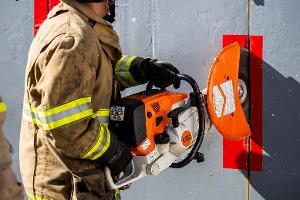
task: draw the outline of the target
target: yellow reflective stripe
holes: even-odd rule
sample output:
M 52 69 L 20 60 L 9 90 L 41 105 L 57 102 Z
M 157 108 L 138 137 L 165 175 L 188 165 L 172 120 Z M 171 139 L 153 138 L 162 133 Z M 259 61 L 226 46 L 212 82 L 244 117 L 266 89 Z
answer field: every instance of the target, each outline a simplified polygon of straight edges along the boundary
M 103 149 L 102 147 L 102 150 L 97 154 L 93 157 L 92 156 L 91 160 L 95 160 L 102 156 L 106 151 L 110 145 L 110 135 L 107 125 L 105 124 L 104 126 L 107 131 L 108 131 L 106 144 L 105 145 Z
M 45 111 L 34 111 L 40 116 L 42 116 L 47 117 L 47 116 L 55 114 L 69 109 L 86 103 L 91 102 L 91 97 L 84 97 L 70 102 L 53 108 L 49 109 Z
M 92 148 L 83 156 L 83 158 L 88 159 L 94 160 L 98 158 L 104 154 L 108 148 L 110 144 L 110 133 L 108 127 L 108 123 L 103 123 L 101 124 L 100 125 L 100 131 L 99 136 L 96 142 Z M 104 138 L 104 134 L 106 131 L 106 141 L 104 147 L 99 151 L 99 148 L 100 148 L 103 142 Z M 98 151 L 100 152 L 96 153 L 98 154 L 93 155 L 93 154 Z
M 98 148 L 101 144 L 103 139 L 104 133 L 104 127 L 101 127 L 101 124 L 100 126 L 100 131 L 98 139 L 95 144 L 86 154 L 86 155 L 83 156 L 83 158 L 89 158 Z
M 42 197 L 38 195 L 34 195 L 27 193 L 28 198 L 31 200 L 50 200 L 50 199 L 43 197 Z
M 132 56 L 130 57 L 126 55 L 125 54 L 117 63 L 115 69 L 115 73 L 118 79 L 121 83 L 123 85 L 126 87 L 129 87 L 138 85 L 139 83 L 136 82 L 132 76 L 130 72 L 130 69 L 132 62 L 136 57 L 137 56 Z
M 134 86 L 139 85 L 133 78 L 129 70 L 132 62 L 136 57 L 137 56 L 132 56 L 126 63 L 126 69 L 125 69 L 127 81 L 128 81 L 130 86 Z
M 93 111 L 91 107 L 91 97 L 85 97 L 67 103 L 44 111 L 37 111 L 37 109 L 31 106 L 27 103 L 24 103 L 23 113 L 24 119 L 28 121 L 39 125 L 42 129 L 47 130 L 51 130 L 57 128 L 61 126 L 66 125 L 79 120 L 93 115 Z
M 120 67 L 125 58 L 129 56 L 127 55 L 123 55 L 121 59 L 117 61 L 115 69 L 115 71 L 119 71 L 118 72 L 120 71 Z
M 93 118 L 98 117 L 96 116 L 105 117 L 110 115 L 110 113 L 109 109 L 100 109 L 100 110 L 96 112 L 93 116 Z
M 101 124 L 108 124 L 109 120 L 110 110 L 108 109 L 101 109 L 94 114 L 93 115 L 92 117 L 97 119 Z
M 116 189 L 115 188 L 114 193 L 115 200 L 120 200 L 121 198 L 120 193 L 120 189 Z
M 0 102 L 0 113 L 3 112 L 5 112 L 7 109 L 6 104 L 4 102 Z
M 65 125 L 69 124 L 76 121 L 93 115 L 93 110 L 91 109 L 89 109 L 82 112 L 78 113 L 77 113 L 73 115 L 63 118 L 57 121 L 53 122 L 46 124 L 48 123 L 42 123 L 38 118 L 37 120 L 37 124 L 41 126 L 43 130 L 51 130 L 62 126 Z

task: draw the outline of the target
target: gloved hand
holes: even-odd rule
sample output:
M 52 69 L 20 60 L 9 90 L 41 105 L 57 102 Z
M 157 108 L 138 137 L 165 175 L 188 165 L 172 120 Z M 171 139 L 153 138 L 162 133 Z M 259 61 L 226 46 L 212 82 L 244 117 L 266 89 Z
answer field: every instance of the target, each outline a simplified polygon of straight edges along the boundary
M 165 88 L 171 85 L 173 85 L 175 89 L 179 88 L 180 86 L 180 81 L 176 75 L 176 74 L 180 73 L 178 69 L 171 64 L 166 62 L 159 61 L 146 58 L 142 63 L 142 67 L 144 68 L 145 78 L 150 81 L 154 84 L 154 86 L 161 88 Z
M 132 155 L 127 145 L 120 141 L 119 141 L 116 148 L 114 152 L 116 152 L 111 157 L 107 158 L 104 159 L 106 160 L 105 164 L 110 168 L 112 177 L 117 176 L 123 171 L 124 171 L 132 159 Z
M 134 166 L 133 160 L 131 160 L 124 169 L 119 175 L 114 177 L 115 182 L 119 182 L 118 181 L 128 177 L 132 175 L 133 173 L 134 168 L 133 164 Z M 125 190 L 129 188 L 130 188 L 131 184 L 129 184 L 124 186 L 118 189 L 122 190 Z

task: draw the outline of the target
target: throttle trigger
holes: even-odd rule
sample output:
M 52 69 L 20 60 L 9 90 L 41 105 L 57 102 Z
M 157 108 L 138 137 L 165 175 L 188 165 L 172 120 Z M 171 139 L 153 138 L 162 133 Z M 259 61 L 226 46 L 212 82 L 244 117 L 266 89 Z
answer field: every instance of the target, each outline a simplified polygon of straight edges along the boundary
M 172 124 L 174 128 L 177 128 L 179 126 L 179 122 L 178 118 L 179 114 L 183 112 L 186 108 L 181 106 L 182 107 L 179 107 L 169 112 L 167 116 L 172 119 Z

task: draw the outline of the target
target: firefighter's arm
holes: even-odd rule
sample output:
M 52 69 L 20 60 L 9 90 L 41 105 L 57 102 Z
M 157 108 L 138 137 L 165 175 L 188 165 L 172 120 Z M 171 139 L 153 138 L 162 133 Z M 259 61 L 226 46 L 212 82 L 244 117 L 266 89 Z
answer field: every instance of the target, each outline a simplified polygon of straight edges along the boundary
M 2 123 L 3 124 L 5 119 L 6 111 L 7 107 L 6 109 L 6 105 L 2 99 L 0 95 L 0 127 Z
M 172 84 L 173 84 L 175 88 L 179 88 L 180 82 L 177 78 L 176 74 L 179 73 L 178 69 L 171 64 L 166 62 L 159 61 L 147 58 L 133 56 L 123 55 L 121 59 L 114 64 L 114 72 L 119 82 L 122 86 L 126 88 L 143 84 L 151 80 L 156 87 L 164 88 Z
M 51 43 L 47 49 L 43 61 L 45 67 L 37 85 L 39 93 L 42 94 L 41 101 L 38 107 L 33 109 L 35 113 L 38 126 L 42 128 L 56 148 L 66 156 L 78 159 L 82 159 L 97 160 L 106 164 L 116 173 L 122 170 L 131 159 L 131 153 L 126 145 L 118 141 L 117 137 L 108 129 L 108 121 L 109 113 L 108 108 L 103 108 L 97 111 L 92 109 L 92 95 L 95 82 L 97 67 L 99 63 L 97 52 L 90 49 L 95 47 L 88 46 L 82 37 L 71 36 L 63 35 Z M 103 96 L 103 98 L 111 98 L 109 97 Z

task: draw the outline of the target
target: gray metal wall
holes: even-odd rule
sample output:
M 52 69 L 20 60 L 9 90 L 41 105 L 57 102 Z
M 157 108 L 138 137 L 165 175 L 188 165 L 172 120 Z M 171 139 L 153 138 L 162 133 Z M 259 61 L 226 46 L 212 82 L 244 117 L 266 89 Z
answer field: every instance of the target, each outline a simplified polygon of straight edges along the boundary
M 299 108 L 300 90 L 299 84 L 300 78 L 300 38 L 299 31 L 300 27 L 299 0 L 282 1 L 276 0 L 251 0 L 250 17 L 248 13 L 248 1 L 244 0 L 183 1 L 179 0 L 122 0 L 118 5 L 118 19 L 115 26 L 120 35 L 124 53 L 131 55 L 147 56 L 169 61 L 175 65 L 184 73 L 192 75 L 198 82 L 200 87 L 204 88 L 207 80 L 207 74 L 214 56 L 222 48 L 222 34 L 248 34 L 248 28 L 251 34 L 264 35 L 263 90 L 263 146 L 265 151 L 263 163 L 264 167 L 263 172 L 251 172 L 250 192 L 248 188 L 249 181 L 240 170 L 223 169 L 222 160 L 222 139 L 213 129 L 204 142 L 202 148 L 206 161 L 200 164 L 194 163 L 182 169 L 169 169 L 157 177 L 150 177 L 133 184 L 130 190 L 124 192 L 124 199 L 157 199 L 161 200 L 182 199 L 190 200 L 201 199 L 217 200 L 222 199 L 299 199 L 300 165 L 299 161 L 300 143 L 300 112 Z M 0 93 L 8 105 L 8 118 L 5 128 L 6 133 L 15 148 L 14 163 L 14 168 L 19 175 L 18 160 L 18 143 L 23 91 L 23 81 L 28 49 L 33 36 L 33 0 L 20 0 L 18 1 L 0 1 L 0 81 Z M 128 94 L 142 88 L 134 88 L 123 93 Z
M 11 143 L 14 149 L 13 162 L 13 166 L 20 180 L 18 161 L 18 147 L 22 105 L 25 68 L 27 60 L 27 55 L 31 41 L 33 37 L 33 0 L 21 0 L 19 1 L 11 0 L 9 1 L 0 1 L 0 79 L 0 94 L 6 103 L 8 108 L 8 118 L 5 125 L 5 132 Z
M 300 192 L 299 188 L 300 182 L 300 83 L 300 33 L 300 1 L 296 0 L 281 1 L 279 0 L 257 0 L 252 3 L 250 23 L 250 30 L 251 34 L 264 35 L 263 64 L 263 146 L 265 153 L 263 159 L 263 172 L 251 172 L 252 186 L 250 195 L 251 199 L 273 199 L 277 200 L 286 199 L 300 199 Z
M 226 0 L 203 1 L 161 0 L 125 0 L 118 6 L 118 18 L 116 26 L 121 38 L 123 49 L 125 54 L 129 54 L 147 56 L 156 58 L 170 62 L 179 68 L 181 72 L 193 76 L 198 82 L 201 89 L 206 87 L 208 72 L 214 56 L 222 48 L 222 38 L 223 34 L 248 34 L 248 5 L 247 1 Z M 213 130 L 204 142 L 202 150 L 205 155 L 206 162 L 200 164 L 194 163 L 182 169 L 169 169 L 161 174 L 157 177 L 149 177 L 133 185 L 131 189 L 125 192 L 124 199 L 142 199 L 146 200 L 155 199 L 163 200 L 180 199 L 192 200 L 199 199 L 209 199 L 213 200 L 226 199 L 246 199 L 247 190 L 247 181 L 241 172 L 223 169 L 222 156 L 222 138 Z M 123 92 L 127 94 L 133 91 L 132 90 Z

